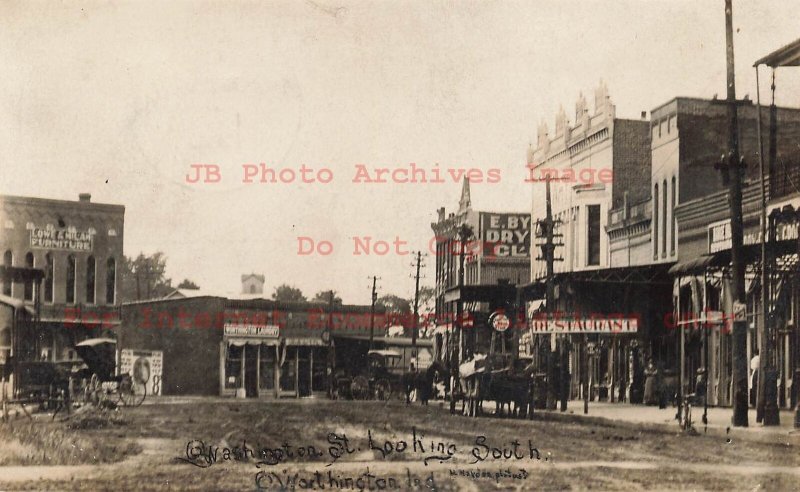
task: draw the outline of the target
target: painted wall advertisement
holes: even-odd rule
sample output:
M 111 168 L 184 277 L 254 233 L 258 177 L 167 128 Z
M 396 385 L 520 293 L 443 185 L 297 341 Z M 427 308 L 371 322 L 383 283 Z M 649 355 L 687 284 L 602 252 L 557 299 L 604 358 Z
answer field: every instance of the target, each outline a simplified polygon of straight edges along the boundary
M 88 231 L 78 231 L 74 229 L 56 229 L 51 227 L 43 228 L 33 227 L 30 231 L 30 246 L 33 248 L 62 250 L 80 252 L 90 252 L 93 248 L 93 235 Z
M 482 247 L 484 257 L 511 258 L 530 258 L 531 215 L 516 213 L 484 213 L 480 213 L 480 224 Z
M 120 374 L 131 374 L 136 383 L 146 385 L 146 395 L 161 395 L 163 362 L 163 351 L 142 350 L 122 349 L 120 355 Z

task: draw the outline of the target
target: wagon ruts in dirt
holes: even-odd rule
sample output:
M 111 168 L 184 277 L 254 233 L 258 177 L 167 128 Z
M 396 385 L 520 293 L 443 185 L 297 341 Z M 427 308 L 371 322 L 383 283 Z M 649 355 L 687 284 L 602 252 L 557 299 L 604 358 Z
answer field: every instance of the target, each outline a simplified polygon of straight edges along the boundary
M 146 384 L 150 377 L 150 368 L 145 364 L 135 364 L 130 373 L 120 374 L 117 369 L 116 360 L 116 340 L 109 338 L 92 338 L 76 344 L 75 349 L 77 353 L 87 366 L 80 375 L 87 380 L 83 390 L 83 402 L 99 406 L 107 406 L 117 401 L 124 406 L 140 406 L 146 398 Z

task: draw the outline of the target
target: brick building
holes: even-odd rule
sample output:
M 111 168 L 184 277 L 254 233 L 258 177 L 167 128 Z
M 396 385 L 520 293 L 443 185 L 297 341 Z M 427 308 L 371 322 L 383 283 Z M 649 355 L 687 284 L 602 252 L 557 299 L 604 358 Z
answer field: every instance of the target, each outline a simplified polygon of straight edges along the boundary
M 650 123 L 643 112 L 640 120 L 618 118 L 606 87 L 602 82 L 594 92 L 594 107 L 590 109 L 584 96 L 580 96 L 575 106 L 574 123 L 569 122 L 563 108 L 556 116 L 555 131 L 551 135 L 545 123 L 539 126 L 536 147 L 528 150 L 533 196 L 532 218 L 535 225 L 546 218 L 546 176 L 551 175 L 551 204 L 558 246 L 555 251 L 555 306 L 544 306 L 547 312 L 582 323 L 593 316 L 626 328 L 625 333 L 608 333 L 585 322 L 585 336 L 557 335 L 558 344 L 565 346 L 568 359 L 559 362 L 569 366 L 571 396 L 580 397 L 583 380 L 590 387 L 592 398 L 640 401 L 643 378 L 643 359 L 659 326 L 659 313 L 668 309 L 670 288 L 666 267 L 654 267 L 648 255 L 650 244 L 648 203 L 650 199 L 651 161 Z M 554 345 L 548 344 L 544 336 L 533 336 L 528 349 L 543 368 Z M 540 257 L 531 263 L 533 286 L 543 286 L 546 274 L 546 262 Z M 529 314 L 542 308 L 543 289 L 538 288 L 533 297 L 527 294 Z M 542 335 L 557 331 L 556 323 L 552 320 L 538 324 Z M 592 355 L 585 367 L 581 361 L 589 351 Z
M 323 396 L 329 389 L 328 368 L 355 365 L 358 370 L 365 364 L 371 319 L 370 306 L 338 305 L 332 314 L 326 304 L 311 302 L 284 302 L 252 298 L 241 299 L 199 294 L 189 297 L 172 297 L 156 300 L 130 302 L 122 305 L 122 324 L 118 331 L 118 346 L 123 355 L 127 352 L 158 360 L 158 371 L 153 371 L 154 380 L 149 381 L 148 394 L 241 396 L 267 398 Z M 404 341 L 383 337 L 388 320 L 383 308 L 375 311 L 375 348 L 387 348 L 399 345 Z M 431 343 L 422 339 L 419 344 L 423 349 Z
M 727 150 L 728 123 L 727 103 L 723 101 L 683 98 L 676 98 L 653 110 L 653 134 L 661 134 L 661 146 L 654 149 L 654 164 L 657 152 L 662 156 L 660 172 L 653 176 L 652 188 L 657 199 L 653 200 L 653 257 L 656 262 L 673 256 L 679 262 L 669 270 L 674 277 L 673 296 L 674 323 L 683 339 L 673 336 L 677 351 L 682 346 L 685 354 L 683 386 L 690 392 L 698 368 L 707 368 L 709 403 L 717 405 L 730 405 L 732 396 L 731 382 L 732 360 L 728 318 L 733 310 L 730 279 L 730 213 L 726 190 L 714 165 Z M 748 360 L 753 357 L 763 330 L 761 311 L 760 252 L 761 197 L 758 153 L 757 108 L 749 99 L 738 102 L 740 153 L 747 165 L 743 185 L 743 253 L 746 264 L 745 278 L 747 295 L 748 343 Z M 775 244 L 767 234 L 769 254 L 777 256 L 769 264 L 772 296 L 770 310 L 778 327 L 777 354 L 779 403 L 789 405 L 797 356 L 792 355 L 797 328 L 795 313 L 798 307 L 796 226 L 778 229 Z M 800 194 L 796 187 L 786 186 L 793 176 L 800 176 L 800 151 L 796 148 L 800 137 L 800 108 L 774 108 L 774 128 L 771 121 L 770 108 L 761 108 L 768 214 L 787 205 L 800 206 Z M 775 136 L 767 137 L 773 127 Z
M 34 322 L 16 332 L 14 344 L 17 360 L 43 360 L 69 365 L 78 362 L 73 346 L 82 339 L 100 335 L 104 325 L 109 328 L 118 325 L 117 293 L 120 282 L 118 270 L 123 257 L 124 206 L 93 203 L 89 194 L 81 194 L 78 201 L 0 195 L 0 251 L 3 255 L 2 265 L 5 272 L 40 271 L 40 281 L 4 275 L 0 294 L 21 303 L 35 312 Z
M 515 286 L 528 283 L 530 278 L 531 225 L 529 213 L 501 213 L 473 210 L 471 201 L 469 181 L 465 178 L 457 211 L 447 215 L 444 206 L 438 210 L 437 222 L 430 224 L 435 234 L 430 246 L 436 258 L 435 307 L 437 325 L 435 343 L 436 357 L 445 357 L 445 350 L 452 352 L 458 349 L 469 352 L 486 343 L 479 336 L 486 331 L 490 313 L 499 308 L 509 309 L 516 300 Z M 462 341 L 454 335 L 459 304 L 475 329 L 471 331 L 477 337 Z M 459 289 L 462 245 L 464 250 L 463 261 L 463 286 Z M 462 239 L 460 233 L 462 226 L 467 226 L 470 235 Z

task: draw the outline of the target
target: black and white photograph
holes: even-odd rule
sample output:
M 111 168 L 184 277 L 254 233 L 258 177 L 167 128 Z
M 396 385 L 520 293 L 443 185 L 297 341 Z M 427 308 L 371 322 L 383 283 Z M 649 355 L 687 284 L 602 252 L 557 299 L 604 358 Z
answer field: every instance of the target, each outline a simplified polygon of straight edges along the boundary
M 800 0 L 262 0 L 0 0 L 0 490 L 449 491 L 675 490 L 800 491 Z

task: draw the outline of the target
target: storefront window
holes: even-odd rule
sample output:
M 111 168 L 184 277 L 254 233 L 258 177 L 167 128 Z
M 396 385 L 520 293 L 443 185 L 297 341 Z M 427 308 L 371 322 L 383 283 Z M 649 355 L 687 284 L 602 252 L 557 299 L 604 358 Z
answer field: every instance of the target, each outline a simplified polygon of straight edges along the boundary
M 328 387 L 327 366 L 327 348 L 314 348 L 313 351 L 312 384 L 312 389 L 314 392 L 327 391 Z
M 242 387 L 241 375 L 242 371 L 243 347 L 239 346 L 229 345 L 228 348 L 225 364 L 225 389 L 234 389 Z
M 271 346 L 261 345 L 260 350 L 259 390 L 274 390 L 275 374 L 275 348 Z
M 280 381 L 280 389 L 283 391 L 295 391 L 297 387 L 296 382 L 297 384 L 297 351 L 296 347 L 285 347 L 286 355 L 281 366 Z

